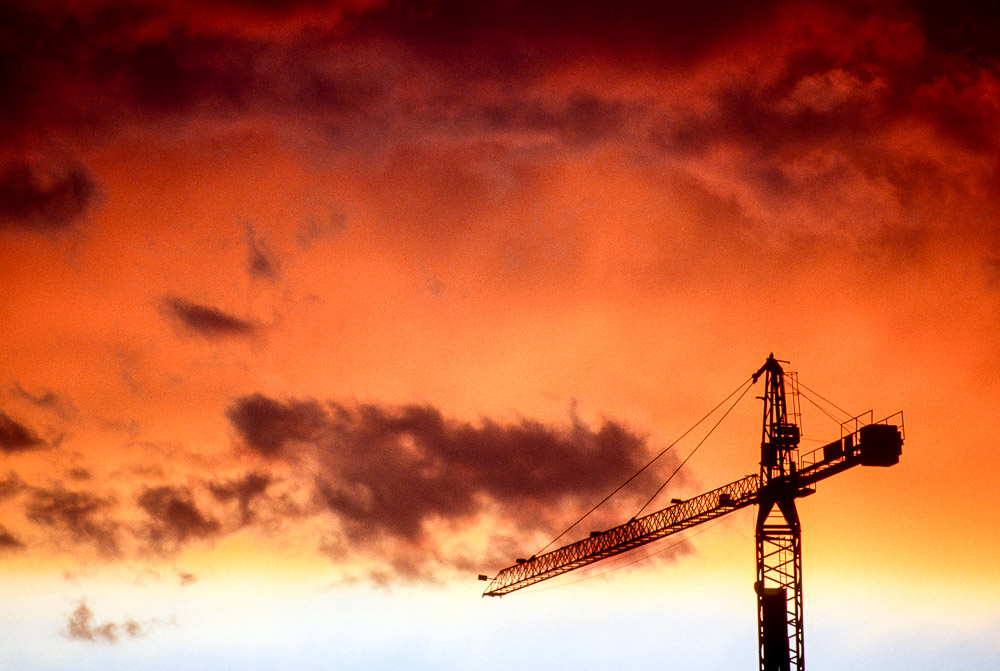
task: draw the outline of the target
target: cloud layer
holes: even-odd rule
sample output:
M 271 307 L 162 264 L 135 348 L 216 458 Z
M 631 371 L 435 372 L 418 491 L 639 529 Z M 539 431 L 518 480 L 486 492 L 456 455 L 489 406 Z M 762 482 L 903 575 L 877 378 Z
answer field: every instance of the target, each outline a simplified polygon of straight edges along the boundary
M 832 233 L 899 257 L 901 236 L 932 242 L 938 231 L 910 215 L 946 198 L 997 193 L 1000 91 L 995 47 L 984 37 L 997 22 L 991 9 L 979 3 L 892 2 L 698 3 L 629 2 L 611 9 L 604 4 L 454 1 L 416 7 L 394 3 L 338 2 L 296 3 L 291 6 L 169 3 L 34 7 L 13 2 L 5 11 L 7 73 L 0 78 L 3 126 L 19 148 L 0 176 L 0 215 L 9 227 L 59 228 L 79 219 L 92 206 L 96 182 L 83 167 L 45 175 L 25 156 L 50 152 L 39 139 L 56 127 L 76 145 L 96 133 L 154 132 L 160 123 L 218 124 L 220 128 L 254 127 L 328 158 L 372 159 L 409 151 L 432 164 L 443 147 L 450 151 L 453 173 L 439 185 L 424 182 L 418 205 L 386 217 L 424 219 L 454 235 L 463 224 L 424 204 L 451 200 L 457 176 L 472 180 L 485 169 L 473 158 L 489 147 L 492 167 L 547 172 L 556 156 L 613 147 L 631 162 L 650 162 L 724 203 L 734 204 L 736 217 L 754 227 L 756 240 Z M 168 309 L 203 336 L 247 335 L 254 325 L 206 306 L 168 298 Z M 248 232 L 250 274 L 273 281 L 279 270 L 277 258 L 252 230 Z M 973 212 L 953 222 L 977 234 L 991 212 Z M 505 193 L 469 198 L 469 209 Z
M 2 551 L 36 551 L 56 547 L 75 556 L 104 562 L 175 557 L 192 545 L 210 544 L 234 534 L 267 535 L 277 546 L 312 529 L 314 552 L 327 556 L 349 573 L 375 576 L 380 581 L 434 577 L 441 569 L 468 571 L 509 561 L 515 554 L 530 553 L 606 495 L 646 463 L 650 451 L 645 438 L 618 422 L 607 420 L 594 429 L 575 418 L 559 426 L 526 419 L 506 424 L 485 418 L 476 423 L 447 418 L 439 409 L 425 405 L 394 406 L 299 399 L 280 400 L 254 393 L 234 400 L 225 413 L 237 436 L 237 454 L 219 463 L 220 473 L 209 475 L 184 468 L 174 474 L 148 472 L 132 488 L 117 486 L 113 495 L 104 489 L 109 483 L 88 473 L 76 478 L 77 468 L 68 470 L 65 479 L 41 487 L 10 474 L 5 500 L 18 503 L 28 526 L 19 522 L 17 535 L 0 527 Z M 675 467 L 675 459 L 665 458 L 636 483 L 639 489 L 626 491 L 587 520 L 592 529 L 619 523 L 635 512 L 655 486 L 654 480 Z M 80 629 L 90 641 L 103 638 L 100 628 L 81 620 Z M 248 460 L 257 466 L 240 474 L 239 464 Z
M 644 465 L 648 449 L 644 439 L 617 422 L 607 421 L 595 430 L 577 421 L 565 428 L 527 420 L 508 425 L 484 419 L 479 425 L 448 419 L 435 407 L 411 405 L 399 407 L 300 400 L 279 401 L 257 394 L 238 399 L 227 412 L 245 447 L 267 458 L 304 467 L 313 479 L 318 506 L 333 515 L 348 547 L 367 548 L 387 539 L 404 547 L 418 545 L 433 555 L 436 530 L 443 525 L 457 531 L 474 524 L 484 515 L 516 524 L 523 538 L 553 531 L 566 510 L 581 512 Z

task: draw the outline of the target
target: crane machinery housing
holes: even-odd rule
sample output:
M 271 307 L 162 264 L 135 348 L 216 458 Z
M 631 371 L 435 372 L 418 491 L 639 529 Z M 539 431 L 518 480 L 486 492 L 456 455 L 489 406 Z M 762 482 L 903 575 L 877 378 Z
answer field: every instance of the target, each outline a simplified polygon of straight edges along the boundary
M 858 465 L 887 467 L 899 462 L 904 436 L 901 412 L 874 423 L 870 411 L 841 424 L 841 438 L 805 454 L 799 455 L 800 432 L 794 403 L 791 413 L 786 398 L 786 372 L 772 354 L 750 380 L 752 385 L 765 376 L 764 409 L 759 472 L 652 513 L 554 550 L 521 560 L 499 572 L 488 584 L 483 596 L 501 596 L 598 561 L 612 557 L 752 505 L 756 505 L 756 583 L 759 671 L 805 671 L 803 615 L 801 529 L 795 499 L 814 493 L 814 483 Z

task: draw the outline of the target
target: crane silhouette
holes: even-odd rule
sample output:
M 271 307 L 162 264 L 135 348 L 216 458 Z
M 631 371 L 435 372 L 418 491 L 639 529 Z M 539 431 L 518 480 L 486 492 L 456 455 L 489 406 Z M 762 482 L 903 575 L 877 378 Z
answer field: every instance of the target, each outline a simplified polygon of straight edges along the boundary
M 887 467 L 899 462 L 904 436 L 901 412 L 874 423 L 870 411 L 841 424 L 841 438 L 805 454 L 799 455 L 800 432 L 795 403 L 790 413 L 786 398 L 785 371 L 772 353 L 750 380 L 752 385 L 765 376 L 764 409 L 759 472 L 718 488 L 672 505 L 560 548 L 522 560 L 500 571 L 490 582 L 483 596 L 500 596 L 631 550 L 752 505 L 758 506 L 756 521 L 756 581 L 759 671 L 805 671 L 803 615 L 801 529 L 795 499 L 814 493 L 814 483 L 858 465 Z

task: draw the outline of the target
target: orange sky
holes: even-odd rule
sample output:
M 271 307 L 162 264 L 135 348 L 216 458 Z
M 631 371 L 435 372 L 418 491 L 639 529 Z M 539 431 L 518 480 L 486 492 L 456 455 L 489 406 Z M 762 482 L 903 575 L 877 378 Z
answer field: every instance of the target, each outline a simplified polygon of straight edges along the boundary
M 0 551 L 11 596 L 38 580 L 37 644 L 10 647 L 8 663 L 59 669 L 35 653 L 49 638 L 77 646 L 106 640 L 96 629 L 67 629 L 81 598 L 118 622 L 119 643 L 180 646 L 192 635 L 178 614 L 227 599 L 233 579 L 278 593 L 296 580 L 381 605 L 370 586 L 425 590 L 442 614 L 479 595 L 469 578 L 537 548 L 691 425 L 775 352 L 804 383 L 851 412 L 905 413 L 907 438 L 901 463 L 892 469 L 857 469 L 821 484 L 818 495 L 802 502 L 807 582 L 831 611 L 859 585 L 889 614 L 930 602 L 997 621 L 994 567 L 1000 558 L 995 407 L 1000 398 L 998 184 L 1000 87 L 995 14 L 972 3 L 768 3 L 739 11 L 724 3 L 629 3 L 612 11 L 600 3 L 109 3 L 14 3 L 0 13 L 0 258 L 5 290 L 0 303 Z M 750 522 L 737 520 L 691 540 L 678 563 L 631 573 L 638 596 L 646 585 L 746 586 L 733 611 L 752 635 Z M 748 398 L 663 495 L 693 495 L 755 471 L 760 406 Z M 837 425 L 804 404 L 803 435 L 816 442 L 838 436 Z M 658 482 L 603 512 L 597 526 L 628 518 Z M 974 640 L 996 662 L 977 619 L 943 642 Z M 460 668 L 472 658 L 441 653 L 424 659 L 433 668 Z M 599 580 L 562 591 L 591 589 L 600 604 L 617 597 Z M 696 443 L 688 440 L 659 472 L 663 478 Z M 129 636 L 123 618 L 134 611 L 142 636 Z M 107 664 L 106 651 L 91 645 L 87 663 Z

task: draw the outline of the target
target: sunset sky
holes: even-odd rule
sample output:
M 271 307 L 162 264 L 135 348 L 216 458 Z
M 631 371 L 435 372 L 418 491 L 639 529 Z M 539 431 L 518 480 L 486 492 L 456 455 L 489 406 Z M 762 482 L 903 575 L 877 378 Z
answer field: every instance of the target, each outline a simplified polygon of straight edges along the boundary
M 477 578 L 536 552 L 726 397 L 774 352 L 837 419 L 871 410 L 875 419 L 904 412 L 906 440 L 899 466 L 854 469 L 824 482 L 799 505 L 803 523 L 806 654 L 811 670 L 984 669 L 1000 666 L 1000 421 L 1000 12 L 978 2 L 701 2 L 273 0 L 11 0 L 0 14 L 0 669 L 745 669 L 756 665 L 753 514 L 749 509 L 638 552 L 500 599 L 483 599 Z M 736 480 L 758 469 L 762 384 L 758 382 L 646 511 Z M 560 543 L 629 519 L 696 446 L 715 420 L 699 427 Z M 802 400 L 804 449 L 840 437 L 837 422 Z

